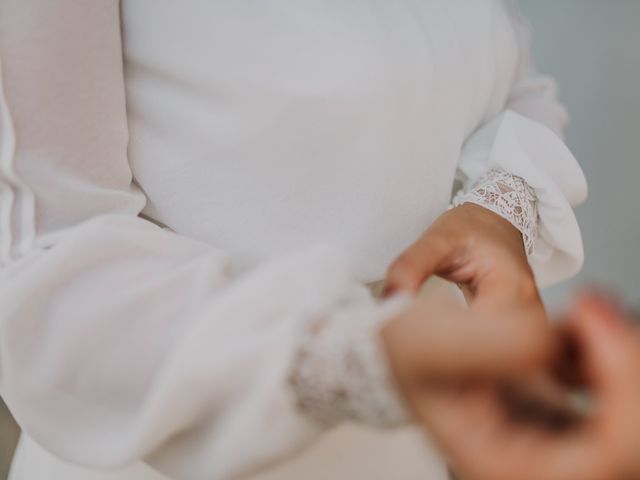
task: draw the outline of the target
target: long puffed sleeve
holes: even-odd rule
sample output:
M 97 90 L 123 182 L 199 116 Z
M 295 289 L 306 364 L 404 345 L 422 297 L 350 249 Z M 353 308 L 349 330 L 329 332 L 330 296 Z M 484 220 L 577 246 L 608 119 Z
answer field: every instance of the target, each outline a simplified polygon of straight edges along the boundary
M 514 186 L 504 187 L 504 171 L 514 177 L 508 183 L 520 185 L 522 180 L 527 184 L 520 189 L 526 193 L 530 187 L 535 195 L 535 209 L 522 205 L 517 207 L 518 213 L 525 209 L 537 216 L 525 222 L 529 228 L 535 222 L 535 237 L 531 243 L 530 262 L 540 285 L 546 285 L 568 278 L 580 269 L 583 259 L 583 249 L 580 231 L 572 208 L 585 200 L 587 192 L 586 179 L 577 161 L 563 142 L 561 135 L 567 120 L 566 111 L 557 99 L 557 88 L 553 80 L 536 72 L 530 53 L 529 30 L 519 13 L 513 0 L 502 0 L 517 42 L 517 67 L 506 104 L 502 112 L 485 123 L 467 139 L 461 155 L 459 169 L 468 188 L 479 183 L 483 194 L 493 189 L 499 194 L 501 189 L 513 196 Z M 498 172 L 498 180 L 493 179 L 491 172 Z M 527 194 L 518 196 L 529 201 Z
M 315 247 L 274 260 L 241 275 L 232 273 L 227 253 L 166 230 L 138 217 L 146 199 L 134 185 L 126 156 L 127 132 L 119 23 L 119 2 L 112 0 L 79 2 L 75 0 L 0 0 L 0 152 L 1 222 L 0 317 L 0 391 L 26 434 L 64 460 L 94 467 L 115 467 L 142 460 L 180 480 L 236 478 L 284 457 L 318 436 L 325 427 L 296 407 L 297 396 L 290 384 L 292 365 L 300 352 L 299 334 L 310 321 L 337 319 L 331 325 L 375 324 L 399 310 L 401 302 L 376 303 L 367 290 L 353 280 L 346 260 L 331 247 Z M 376 398 L 393 403 L 393 389 L 381 386 L 386 373 L 378 369 L 369 389 L 382 382 Z M 319 362 L 323 361 L 321 349 L 310 349 Z

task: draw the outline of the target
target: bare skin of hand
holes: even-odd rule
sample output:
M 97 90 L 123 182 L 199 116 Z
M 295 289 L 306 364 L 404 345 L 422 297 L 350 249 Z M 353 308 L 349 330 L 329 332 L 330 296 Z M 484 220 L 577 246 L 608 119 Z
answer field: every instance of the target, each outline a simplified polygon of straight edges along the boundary
M 483 375 L 498 376 L 512 372 L 518 375 L 529 368 L 539 368 L 542 362 L 556 355 L 557 345 L 554 329 L 548 323 L 518 322 L 513 319 L 519 312 L 504 310 L 498 315 L 492 313 L 485 315 L 481 312 L 470 309 L 451 297 L 429 296 L 416 296 L 415 300 L 407 310 L 388 322 L 382 330 L 381 335 L 388 359 L 399 385 L 407 394 L 428 382 L 452 377 Z
M 566 333 L 573 337 L 581 352 L 581 369 L 597 408 L 569 430 L 553 431 L 530 422 L 516 421 L 506 410 L 504 402 L 499 401 L 495 382 L 489 381 L 490 374 L 480 381 L 458 383 L 456 387 L 433 389 L 412 404 L 417 416 L 450 462 L 465 480 L 632 480 L 640 478 L 640 456 L 637 451 L 640 440 L 640 336 L 637 330 L 605 300 L 591 297 L 582 299 L 571 311 Z M 528 375 L 529 367 L 521 370 L 520 375 Z M 493 375 L 504 370 L 498 366 Z
M 505 310 L 501 316 L 492 315 L 485 317 L 451 298 L 417 296 L 413 304 L 404 312 L 388 322 L 381 331 L 381 339 L 397 386 L 417 419 L 421 418 L 424 405 L 432 391 L 450 383 L 479 378 L 492 382 L 521 376 L 523 372 L 532 372 L 549 363 L 557 351 L 556 337 L 553 329 L 545 323 L 523 322 L 514 321 L 513 315 Z
M 428 277 L 436 275 L 459 285 L 468 301 L 476 308 L 488 311 L 519 309 L 518 318 L 522 321 L 529 318 L 537 322 L 546 322 L 547 318 L 524 247 L 521 233 L 509 222 L 493 212 L 475 204 L 466 203 L 442 214 L 413 245 L 406 250 L 391 264 L 386 277 L 386 294 L 402 291 L 417 292 Z

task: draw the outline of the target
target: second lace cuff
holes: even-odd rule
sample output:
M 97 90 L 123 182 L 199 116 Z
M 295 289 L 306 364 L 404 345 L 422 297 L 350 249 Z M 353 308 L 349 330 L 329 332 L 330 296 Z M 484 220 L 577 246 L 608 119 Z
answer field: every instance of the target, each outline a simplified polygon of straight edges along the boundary
M 406 307 L 408 299 L 400 297 L 386 301 L 382 304 L 348 308 L 343 311 L 309 323 L 300 340 L 299 347 L 289 380 L 301 412 L 330 427 L 346 419 L 378 427 L 389 428 L 410 423 L 410 415 L 393 381 L 379 335 L 379 331 L 385 321 L 393 317 Z
M 520 177 L 511 174 L 503 169 L 496 168 L 488 171 L 486 175 L 473 184 L 469 191 L 461 191 L 453 198 L 453 205 L 458 206 L 464 203 L 474 203 L 496 213 L 507 220 L 521 232 L 527 254 L 532 255 L 535 241 L 538 235 L 538 218 L 537 199 L 534 190 Z

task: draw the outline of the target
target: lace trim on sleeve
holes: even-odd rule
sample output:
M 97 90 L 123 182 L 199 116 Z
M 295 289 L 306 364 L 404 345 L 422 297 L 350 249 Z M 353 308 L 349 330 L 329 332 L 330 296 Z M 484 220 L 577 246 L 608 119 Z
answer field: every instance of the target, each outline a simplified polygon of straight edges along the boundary
M 457 206 L 466 203 L 473 203 L 492 211 L 506 219 L 521 232 L 527 254 L 532 255 L 535 241 L 538 235 L 538 219 L 537 198 L 534 190 L 520 177 L 513 175 L 502 169 L 496 168 L 488 171 L 486 175 L 473 184 L 468 192 L 461 191 L 454 197 L 453 205 Z
M 389 428 L 406 424 L 410 421 L 409 414 L 393 383 L 378 333 L 384 321 L 397 314 L 407 303 L 393 300 L 378 306 L 346 311 L 310 322 L 302 336 L 289 380 L 297 401 L 297 405 L 300 411 L 326 426 L 333 426 L 346 419 L 378 427 Z

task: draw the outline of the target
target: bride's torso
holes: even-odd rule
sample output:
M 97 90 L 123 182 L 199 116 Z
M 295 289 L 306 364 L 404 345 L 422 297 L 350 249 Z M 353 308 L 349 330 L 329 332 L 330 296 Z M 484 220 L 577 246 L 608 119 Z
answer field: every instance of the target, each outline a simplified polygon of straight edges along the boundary
M 221 1 L 199 0 L 138 0 L 123 2 L 125 67 L 131 140 L 129 154 L 135 178 L 149 198 L 145 214 L 179 232 L 203 240 L 230 252 L 239 269 L 266 258 L 320 241 L 346 248 L 362 281 L 379 280 L 390 261 L 447 207 L 461 145 L 479 123 L 502 109 L 517 60 L 513 32 L 500 0 L 358 1 L 321 0 Z

